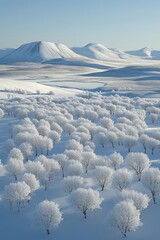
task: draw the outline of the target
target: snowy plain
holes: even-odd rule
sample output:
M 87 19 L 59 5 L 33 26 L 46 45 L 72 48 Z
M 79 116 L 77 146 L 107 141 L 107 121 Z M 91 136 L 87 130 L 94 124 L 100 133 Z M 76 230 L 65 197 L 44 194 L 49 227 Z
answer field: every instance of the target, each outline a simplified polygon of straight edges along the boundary
M 73 134 L 69 135 L 66 130 L 65 126 L 66 122 L 60 122 L 55 118 L 54 111 L 59 114 L 68 116 L 68 122 L 75 126 L 73 133 L 78 131 L 78 126 L 87 127 L 81 118 L 91 122 L 92 125 L 101 126 L 100 120 L 103 116 L 103 111 L 107 110 L 108 117 L 113 121 L 115 128 L 119 120 L 117 116 L 127 118 L 127 111 L 132 111 L 138 115 L 138 110 L 144 110 L 146 114 L 144 121 L 146 127 L 138 131 L 137 139 L 132 148 L 132 152 L 144 152 L 143 147 L 139 140 L 140 134 L 147 134 L 147 136 L 160 136 L 160 115 L 158 111 L 160 107 L 160 68 L 159 61 L 136 57 L 136 58 L 125 55 L 124 59 L 118 59 L 109 52 L 109 56 L 102 59 L 102 54 L 95 55 L 91 60 L 91 50 L 93 50 L 93 44 L 86 47 L 92 47 L 89 51 L 90 55 L 85 54 L 85 58 L 81 57 L 75 60 L 76 54 L 84 53 L 84 49 L 76 49 L 75 55 L 70 54 L 73 59 L 63 58 L 61 60 L 53 59 L 43 63 L 31 62 L 0 64 L 0 106 L 4 111 L 4 115 L 0 120 L 0 158 L 5 166 L 7 165 L 9 152 L 6 150 L 5 143 L 11 136 L 11 129 L 18 124 L 22 124 L 25 117 L 28 117 L 37 126 L 37 122 L 33 120 L 34 116 L 39 122 L 42 118 L 48 121 L 51 116 L 50 126 L 53 120 L 58 123 L 63 130 L 61 138 L 54 146 L 49 153 L 49 158 L 54 158 L 54 155 L 64 153 L 70 140 L 76 138 Z M 65 192 L 63 186 L 63 179 L 60 173 L 49 186 L 46 191 L 42 183 L 38 190 L 34 192 L 29 203 L 25 203 L 25 207 L 18 212 L 15 206 L 11 210 L 7 201 L 4 197 L 4 187 L 15 180 L 8 172 L 0 178 L 0 212 L 1 218 L 0 231 L 3 240 L 20 239 L 34 239 L 44 240 L 49 239 L 64 240 L 103 240 L 107 239 L 112 240 L 117 240 L 124 239 L 119 230 L 111 225 L 110 216 L 114 207 L 120 200 L 119 193 L 111 186 L 107 188 L 102 192 L 95 177 L 95 171 L 94 167 L 90 167 L 87 174 L 84 171 L 81 175 L 87 183 L 87 186 L 99 191 L 101 197 L 104 199 L 100 209 L 96 209 L 88 213 L 87 219 L 83 219 L 83 214 L 74 207 L 71 202 L 70 195 Z M 142 211 L 140 218 L 143 225 L 136 230 L 128 233 L 127 239 L 132 240 L 149 240 L 152 238 L 159 240 L 160 236 L 159 222 L 160 200 L 154 205 L 151 199 L 148 207 Z M 49 236 L 42 230 L 37 228 L 34 217 L 36 206 L 45 199 L 52 200 L 59 204 L 60 209 L 63 213 L 63 220 L 58 227 Z M 125 158 L 128 153 L 128 149 L 120 145 L 115 140 L 115 148 L 112 148 L 111 142 L 106 138 L 103 146 L 93 138 L 96 149 L 92 151 L 98 156 L 108 156 L 116 151 L 118 152 Z M 152 167 L 159 167 L 160 161 L 159 144 L 155 149 L 153 156 L 150 149 L 146 149 Z M 140 181 L 138 183 L 135 175 L 128 188 L 149 194 Z M 112 115 L 107 105 L 113 104 L 118 110 Z M 90 110 L 95 111 L 97 115 L 94 120 L 90 115 L 85 113 Z M 85 140 L 82 136 L 80 141 L 83 147 L 92 139 Z M 151 120 L 151 114 L 157 113 L 157 117 L 153 123 Z M 22 110 L 31 107 L 26 114 L 21 114 Z M 34 151 L 30 158 L 33 162 L 36 158 Z M 126 160 L 120 168 L 127 167 Z M 14 135 L 15 147 L 19 146 Z M 22 179 L 23 173 L 18 176 L 18 181 Z M 32 108 L 40 114 L 34 115 Z M 10 106 L 14 108 L 8 113 Z

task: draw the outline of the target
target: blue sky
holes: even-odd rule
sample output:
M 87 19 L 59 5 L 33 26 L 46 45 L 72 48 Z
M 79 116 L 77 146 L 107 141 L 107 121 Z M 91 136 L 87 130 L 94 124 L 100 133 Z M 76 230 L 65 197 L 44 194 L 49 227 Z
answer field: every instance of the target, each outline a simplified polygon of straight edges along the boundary
M 17 47 L 22 44 L 25 43 L 39 40 L 63 43 L 70 47 L 73 46 L 83 46 L 90 42 L 100 43 L 108 47 L 116 47 L 124 50 L 137 49 L 147 46 L 160 49 L 160 0 L 0 0 L 0 48 L 9 47 Z

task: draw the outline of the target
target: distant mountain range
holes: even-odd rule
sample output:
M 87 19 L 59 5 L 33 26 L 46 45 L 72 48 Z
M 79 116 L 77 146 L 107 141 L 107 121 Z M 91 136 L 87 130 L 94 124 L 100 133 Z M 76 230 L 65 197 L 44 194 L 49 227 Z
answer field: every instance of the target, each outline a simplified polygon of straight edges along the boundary
M 46 62 L 51 63 L 55 63 L 59 59 L 66 61 L 77 61 L 80 63 L 85 60 L 95 60 L 103 62 L 114 62 L 122 60 L 146 59 L 155 60 L 160 60 L 160 51 L 151 49 L 146 47 L 139 50 L 131 51 L 124 52 L 118 49 L 108 48 L 100 44 L 94 43 L 90 43 L 83 47 L 77 47 L 69 48 L 63 44 L 58 44 L 49 42 L 37 41 L 38 42 L 33 42 L 21 45 L 18 49 L 0 49 L 0 63 L 3 64 L 21 62 L 37 62 L 44 63 Z

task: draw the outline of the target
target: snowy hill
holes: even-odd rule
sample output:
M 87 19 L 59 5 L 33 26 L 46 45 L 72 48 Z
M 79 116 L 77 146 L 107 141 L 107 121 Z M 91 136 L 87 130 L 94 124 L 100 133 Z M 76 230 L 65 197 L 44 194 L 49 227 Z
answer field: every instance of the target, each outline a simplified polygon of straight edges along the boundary
M 138 50 L 132 51 L 127 51 L 127 53 L 135 56 L 141 57 L 145 57 L 150 58 L 152 55 L 152 48 L 145 47 L 143 48 Z
M 1 58 L 9 54 L 13 51 L 15 50 L 12 48 L 7 48 L 5 49 L 0 49 L 0 58 Z
M 23 45 L 13 51 L 6 56 L 1 59 L 0 60 L 1 63 L 24 62 L 41 62 L 53 59 L 62 58 L 79 58 L 79 56 L 63 44 L 59 44 L 48 42 L 44 42 L 38 41 L 40 42 L 33 42 L 26 44 Z
M 151 48 L 146 47 L 138 50 L 132 51 L 127 51 L 126 53 L 136 56 L 147 59 L 160 60 L 160 52 L 159 50 L 155 50 Z
M 105 61 L 113 61 L 117 60 L 124 59 L 132 58 L 132 56 L 117 49 L 111 49 L 107 48 L 104 46 L 100 44 L 94 43 L 90 43 L 83 47 L 75 47 L 71 49 L 76 53 L 80 55 L 82 55 L 86 57 L 91 58 L 98 60 Z
M 42 94 L 53 95 L 56 97 L 73 96 L 77 94 L 81 93 L 81 91 L 77 89 L 71 88 L 73 89 L 59 88 L 60 87 L 47 86 L 39 83 L 26 81 L 19 81 L 7 78 L 0 78 L 0 99 L 7 98 L 8 93 L 9 94 L 15 96 L 16 96 L 17 93 L 17 96 L 25 97 L 25 94 L 33 95 L 34 94 Z

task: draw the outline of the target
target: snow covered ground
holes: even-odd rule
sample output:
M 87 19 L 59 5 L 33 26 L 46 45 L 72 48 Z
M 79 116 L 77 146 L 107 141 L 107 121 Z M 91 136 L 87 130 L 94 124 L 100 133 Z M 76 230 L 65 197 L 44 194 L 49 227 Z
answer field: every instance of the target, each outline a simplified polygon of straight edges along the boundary
M 78 153 L 68 160 L 68 164 L 73 164 L 73 161 L 80 162 L 82 153 L 90 146 L 90 151 L 100 158 L 94 165 L 107 165 L 107 160 L 102 161 L 116 151 L 123 155 L 124 161 L 120 168 L 128 167 L 126 157 L 128 153 L 127 144 L 130 140 L 133 144 L 131 151 L 136 152 L 145 152 L 139 136 L 143 135 L 148 136 L 150 141 L 154 139 L 160 142 L 160 70 L 159 61 L 150 60 L 137 57 L 128 57 L 128 53 L 125 54 L 117 50 L 104 49 L 102 46 L 91 44 L 86 46 L 87 50 L 82 49 L 71 49 L 80 54 L 85 56 L 75 60 L 76 54 L 66 58 L 53 59 L 53 51 L 43 56 L 47 62 L 43 63 L 13 63 L 0 65 L 0 108 L 4 110 L 4 115 L 0 120 L 0 157 L 6 169 L 10 152 L 6 148 L 6 140 L 12 137 L 16 148 L 25 140 L 18 141 L 17 132 L 23 129 L 16 130 L 16 124 L 28 126 L 28 119 L 24 125 L 23 118 L 28 117 L 33 125 L 32 131 L 38 131 L 39 136 L 56 138 L 58 136 L 52 131 L 58 131 L 54 123 L 59 125 L 63 133 L 59 132 L 60 137 L 51 149 L 48 157 L 43 150 L 44 155 L 50 159 L 61 153 L 65 154 L 69 141 L 74 139 L 80 143 Z M 96 209 L 88 213 L 87 219 L 83 219 L 83 214 L 73 206 L 70 195 L 65 192 L 63 186 L 63 179 L 60 173 L 49 185 L 47 190 L 44 189 L 44 178 L 39 189 L 33 193 L 30 203 L 25 202 L 25 206 L 18 213 L 16 205 L 11 210 L 4 194 L 4 186 L 14 182 L 14 178 L 8 173 L 0 177 L 0 213 L 1 217 L 0 232 L 3 240 L 21 239 L 42 240 L 50 239 L 63 240 L 98 240 L 112 239 L 117 240 L 124 239 L 119 230 L 111 225 L 110 216 L 114 207 L 120 200 L 119 193 L 112 185 L 102 192 L 95 176 L 95 169 L 92 162 L 87 174 L 83 171 L 80 175 L 87 183 L 84 188 L 90 187 L 98 192 L 103 199 L 100 209 Z M 144 187 L 142 183 L 137 181 L 135 174 L 127 189 L 134 189 L 140 192 L 147 193 L 151 200 L 147 208 L 141 212 L 140 219 L 143 224 L 135 231 L 129 231 L 127 238 L 131 240 L 148 240 L 152 238 L 159 240 L 160 236 L 159 222 L 160 218 L 159 214 L 160 206 L 159 196 L 157 199 L 157 204 L 153 204 L 150 194 Z M 58 203 L 64 219 L 57 228 L 49 235 L 37 227 L 34 218 L 36 206 L 45 199 L 51 200 Z M 160 167 L 159 143 L 152 141 L 156 144 L 153 155 L 149 145 L 147 145 L 147 153 L 152 167 Z M 112 124 L 108 128 L 101 123 L 103 117 L 109 118 Z M 42 120 L 42 129 L 39 125 L 42 119 L 49 122 L 50 130 L 46 132 L 45 124 Z M 115 146 L 113 148 L 107 132 L 117 133 L 112 135 Z M 35 149 L 29 159 L 36 162 Z M 95 128 L 95 137 L 91 138 L 92 130 L 91 126 Z M 22 181 L 24 172 L 18 175 L 18 181 Z M 52 49 L 59 51 L 59 46 L 52 45 Z M 42 44 L 41 48 L 46 48 L 46 44 Z M 104 53 L 109 55 L 102 58 Z M 101 49 L 101 53 L 94 52 Z M 61 50 L 67 49 L 62 46 Z M 24 162 L 25 168 L 28 163 Z M 36 49 L 41 46 L 36 45 Z M 37 153 L 40 154 L 40 148 Z

